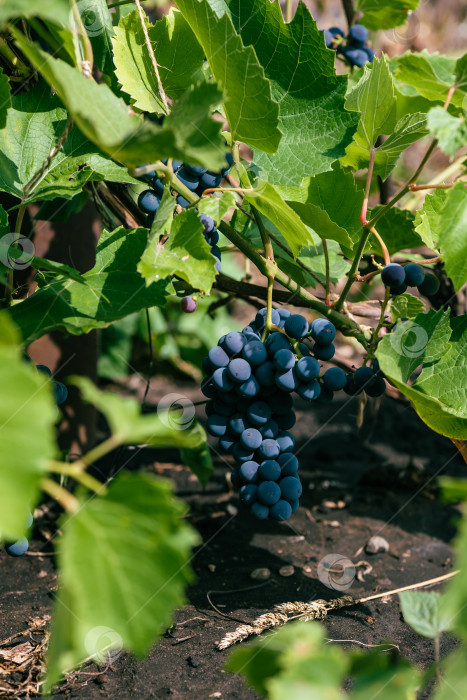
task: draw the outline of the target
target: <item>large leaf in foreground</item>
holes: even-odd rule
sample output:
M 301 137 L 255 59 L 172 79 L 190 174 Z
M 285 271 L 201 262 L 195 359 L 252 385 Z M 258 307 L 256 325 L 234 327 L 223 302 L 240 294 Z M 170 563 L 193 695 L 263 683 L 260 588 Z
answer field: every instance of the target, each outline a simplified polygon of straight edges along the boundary
M 81 509 L 62 523 L 63 536 L 59 542 L 58 553 L 61 576 L 61 586 L 56 603 L 49 650 L 49 664 L 46 684 L 48 690 L 56 683 L 63 672 L 90 656 L 99 661 L 107 658 L 109 652 L 126 648 L 141 657 L 169 625 L 174 608 L 182 603 L 185 587 L 192 577 L 189 562 L 191 548 L 198 542 L 199 536 L 182 518 L 184 507 L 174 499 L 169 484 L 148 474 L 122 473 L 110 484 L 107 494 L 82 503 Z
M 350 143 L 358 121 L 358 116 L 345 111 L 344 106 L 347 78 L 342 75 L 337 75 L 334 67 L 335 53 L 325 47 L 323 32 L 319 31 L 305 3 L 299 3 L 294 17 L 291 22 L 285 23 L 279 2 L 265 2 L 261 0 L 227 0 L 228 9 L 245 45 L 252 45 L 267 77 L 271 81 L 272 95 L 280 103 L 280 116 L 279 125 L 283 135 L 278 151 L 274 156 L 255 151 L 255 163 L 267 173 L 267 178 L 270 182 L 283 185 L 298 184 L 304 177 L 330 170 L 332 163 L 345 154 L 345 147 Z M 213 0 L 211 4 L 218 8 L 224 4 Z
M 0 437 L 1 445 L 0 494 L 0 538 L 7 537 L 13 539 L 24 534 L 28 514 L 34 506 L 39 495 L 41 478 L 45 475 L 48 460 L 53 458 L 55 450 L 53 426 L 56 418 L 56 410 L 47 378 L 22 359 L 19 346 L 15 344 L 19 336 L 6 312 L 0 312 L 0 384 L 2 388 L 2 399 L 0 403 Z
M 81 284 L 61 276 L 11 308 L 10 313 L 21 331 L 25 344 L 53 330 L 61 330 L 73 334 L 86 333 L 93 329 L 106 326 L 116 320 L 144 308 L 164 305 L 165 301 L 167 282 L 161 281 L 146 287 L 145 282 L 136 269 L 147 242 L 147 229 L 128 230 L 121 227 L 112 232 L 104 231 L 101 235 L 98 245 L 95 266 L 82 276 L 87 284 Z
M 271 94 L 271 87 L 252 47 L 246 47 L 235 30 L 231 18 L 226 14 L 218 16 L 207 0 L 178 0 L 177 5 L 191 27 L 203 49 L 213 75 L 225 94 L 224 106 L 233 139 L 245 142 L 252 147 L 271 153 L 276 153 L 281 137 L 278 124 L 279 106 Z
M 149 36 L 154 49 L 159 68 L 160 77 L 165 91 L 173 99 L 179 97 L 191 84 L 199 82 L 203 78 L 202 67 L 204 59 L 204 53 L 193 32 L 180 12 L 171 9 L 169 13 L 153 25 L 147 23 Z M 121 19 L 113 43 L 116 74 L 124 92 L 130 95 L 136 107 L 144 111 L 163 113 L 155 71 L 149 56 L 138 11 L 134 11 Z
M 166 157 L 175 157 L 214 168 L 221 167 L 224 162 L 220 133 L 220 124 L 216 125 L 209 118 L 210 126 L 216 126 L 217 137 L 213 138 L 212 130 L 205 134 L 206 121 L 209 113 L 203 112 L 200 125 L 198 121 L 199 112 L 198 100 L 189 102 L 194 111 L 186 110 L 184 124 L 172 123 L 172 116 L 168 116 L 161 127 L 136 115 L 130 115 L 126 104 L 120 99 L 104 84 L 100 84 L 88 79 L 77 69 L 60 60 L 54 58 L 26 40 L 23 34 L 12 29 L 16 41 L 27 57 L 63 101 L 75 123 L 87 138 L 112 157 L 130 166 L 134 166 Z M 195 146 L 191 146 L 191 139 L 195 130 L 198 136 Z M 197 154 L 200 141 L 203 146 L 202 154 Z
M 399 322 L 392 332 L 383 337 L 376 354 L 383 371 L 390 381 L 405 395 L 410 399 L 417 413 L 430 428 L 450 438 L 467 440 L 467 375 L 465 371 L 467 360 L 467 317 L 449 318 L 449 312 L 431 310 L 427 313 L 417 315 L 413 321 Z M 411 376 L 420 365 L 423 369 L 414 382 L 410 383 Z
M 173 220 L 170 236 L 162 246 L 159 240 L 159 234 L 157 227 L 138 265 L 138 270 L 145 279 L 147 284 L 175 275 L 183 279 L 194 288 L 209 294 L 217 273 L 214 266 L 216 261 L 203 235 L 203 228 L 196 212 L 192 209 L 183 211 Z

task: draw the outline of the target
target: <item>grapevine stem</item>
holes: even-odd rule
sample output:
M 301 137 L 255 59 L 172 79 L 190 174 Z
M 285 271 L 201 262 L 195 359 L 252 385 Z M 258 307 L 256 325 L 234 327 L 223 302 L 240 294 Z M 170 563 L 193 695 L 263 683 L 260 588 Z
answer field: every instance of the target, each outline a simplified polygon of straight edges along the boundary
M 46 478 L 41 479 L 41 486 L 44 492 L 48 493 L 51 496 L 69 513 L 76 513 L 79 509 L 79 502 L 69 491 L 65 489 L 52 479 Z
M 367 225 L 367 216 L 369 197 L 371 185 L 374 166 L 375 158 L 375 148 L 371 147 L 370 151 L 368 171 L 367 176 L 364 199 L 363 201 L 360 219 L 363 227 Z
M 26 211 L 27 207 L 25 206 L 21 206 L 18 211 L 15 226 L 14 237 L 11 246 L 16 249 L 20 237 L 22 225 Z M 7 277 L 6 294 L 8 303 L 11 304 L 12 296 L 13 292 L 14 274 L 14 265 L 10 260 L 10 266 L 8 270 Z
M 354 8 L 352 0 L 342 0 L 342 3 L 343 7 L 346 17 L 349 29 L 352 25 L 354 16 Z
M 74 479 L 90 490 L 98 494 L 104 495 L 107 491 L 106 486 L 79 467 L 76 467 L 76 463 L 70 464 L 51 460 L 48 465 L 48 470 L 53 473 L 57 473 L 72 477 Z
M 260 232 L 262 242 L 265 256 L 267 260 L 274 264 L 274 267 L 268 265 L 267 278 L 268 282 L 267 295 L 267 305 L 266 322 L 263 334 L 263 342 L 273 327 L 272 316 L 273 287 L 274 281 L 276 264 L 274 258 L 274 253 L 272 243 L 261 217 L 259 213 L 255 207 L 251 206 L 251 210 L 252 212 Z
M 292 18 L 292 0 L 286 0 L 286 22 L 289 23 L 291 22 Z
M 453 187 L 456 183 L 449 183 L 445 184 L 437 184 L 415 185 L 410 185 L 410 192 L 414 192 L 432 189 L 449 189 Z M 467 188 L 467 183 L 465 185 Z
M 363 230 L 350 270 L 349 269 L 348 277 L 341 294 L 338 300 L 335 302 L 334 307 L 337 311 L 341 310 L 358 272 L 358 269 L 365 246 L 371 233 L 371 229 L 367 225 Z
M 326 239 L 322 237 L 322 243 L 325 262 L 325 273 L 326 277 L 325 288 L 325 302 L 327 306 L 331 306 L 330 295 L 330 268 L 329 255 L 327 243 Z
M 141 4 L 140 0 L 134 0 L 137 7 L 145 39 L 146 44 L 152 63 L 155 72 L 158 85 L 159 94 L 162 100 L 166 114 L 169 114 L 170 109 L 167 101 L 167 97 L 164 90 L 159 71 L 159 67 L 154 52 L 149 36 L 144 13 Z
M 389 288 L 385 288 L 385 294 L 384 299 L 381 305 L 381 311 L 379 320 L 373 332 L 372 338 L 368 350 L 368 356 L 373 357 L 374 352 L 378 342 L 378 338 L 379 332 L 385 322 L 385 312 L 390 299 L 390 295 L 391 293 Z
M 388 249 L 382 238 L 376 230 L 377 229 L 373 228 L 372 227 L 371 232 L 377 239 L 381 247 L 384 259 L 386 265 L 390 264 L 391 260 L 388 250 Z
M 453 443 L 456 447 L 466 463 L 467 464 L 467 441 L 452 438 L 451 439 Z
M 122 443 L 120 436 L 114 434 L 91 450 L 85 455 L 72 464 L 74 468 L 83 471 L 89 466 L 97 461 L 102 457 L 121 445 Z
M 439 685 L 442 680 L 441 671 L 439 667 L 440 657 L 440 637 L 438 634 L 434 639 L 434 658 L 436 666 L 436 678 Z
M 79 63 L 80 70 L 86 77 L 91 78 L 94 61 L 93 51 L 91 43 L 83 23 L 80 12 L 75 0 L 71 0 L 73 15 L 77 25 L 81 39 L 84 52 L 84 60 Z

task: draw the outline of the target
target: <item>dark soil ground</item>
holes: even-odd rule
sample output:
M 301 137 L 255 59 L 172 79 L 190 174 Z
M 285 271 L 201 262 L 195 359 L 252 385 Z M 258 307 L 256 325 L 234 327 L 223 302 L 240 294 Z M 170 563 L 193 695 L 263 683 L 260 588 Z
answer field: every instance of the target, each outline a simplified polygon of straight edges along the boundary
M 451 539 L 455 533 L 456 509 L 439 501 L 436 489 L 437 475 L 462 473 L 463 463 L 449 441 L 428 431 L 410 408 L 384 397 L 379 411 L 368 405 L 363 429 L 356 429 L 357 400 L 342 398 L 327 406 L 310 408 L 298 402 L 298 420 L 295 429 L 304 490 L 300 509 L 287 524 L 257 521 L 240 507 L 237 496 L 230 493 L 227 477 L 230 465 L 224 458 L 215 457 L 215 474 L 204 492 L 190 471 L 178 465 L 176 453 L 126 448 L 111 456 L 104 468 L 146 468 L 173 480 L 178 495 L 190 505 L 189 519 L 202 535 L 203 543 L 194 554 L 192 564 L 198 580 L 187 592 L 188 604 L 176 612 L 174 624 L 143 663 L 121 653 L 106 670 L 91 666 L 72 676 L 53 696 L 59 698 L 206 698 L 257 698 L 257 694 L 246 686 L 242 678 L 223 671 L 228 652 L 218 652 L 215 644 L 242 621 L 248 621 L 284 601 L 338 598 L 341 593 L 324 586 L 317 577 L 317 564 L 327 553 L 340 553 L 356 564 L 362 580 L 355 579 L 348 592 L 356 598 L 446 574 L 452 567 Z M 28 628 L 30 618 L 48 615 L 57 583 L 51 550 L 44 542 L 54 532 L 50 514 L 43 506 L 44 515 L 36 521 L 36 536 L 31 545 L 31 554 L 16 560 L 1 553 L 0 606 L 0 640 Z M 375 644 L 388 640 L 417 665 L 425 668 L 433 659 L 432 641 L 416 636 L 402 620 L 397 596 L 331 613 L 325 624 L 328 638 L 345 646 Z M 375 533 L 387 539 L 390 552 L 373 555 L 361 549 Z M 150 403 L 155 404 L 165 394 L 173 391 L 173 385 L 159 380 L 151 388 Z M 250 575 L 259 567 L 268 567 L 272 576 L 262 585 Z M 200 398 L 192 385 L 176 389 L 193 400 Z M 285 578 L 278 573 L 284 565 L 294 565 L 294 575 Z M 447 637 L 442 640 L 442 653 L 448 652 L 455 642 Z M 24 676 L 18 673 L 11 680 L 14 685 Z M 13 691 L 0 697 L 21 697 Z M 26 641 L 21 636 L 11 644 Z M 41 551 L 50 556 L 36 556 Z

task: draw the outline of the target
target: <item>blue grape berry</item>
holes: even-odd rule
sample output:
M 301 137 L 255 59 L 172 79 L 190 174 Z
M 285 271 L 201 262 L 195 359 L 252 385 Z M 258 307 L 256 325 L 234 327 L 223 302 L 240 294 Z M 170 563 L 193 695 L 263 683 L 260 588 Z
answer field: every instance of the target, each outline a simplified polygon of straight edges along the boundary
M 405 277 L 405 285 L 412 287 L 418 287 L 423 282 L 425 274 L 421 266 L 414 263 L 410 263 L 404 267 Z
M 11 556 L 18 557 L 24 555 L 28 551 L 29 547 L 29 543 L 26 537 L 22 537 L 17 541 L 13 543 L 6 546 L 6 550 Z
M 60 405 L 64 403 L 68 397 L 68 392 L 67 388 L 63 383 L 55 380 L 52 384 L 52 388 L 57 405 Z
M 252 460 L 244 462 L 240 467 L 239 473 L 241 480 L 245 483 L 254 483 L 258 480 L 258 476 L 259 464 Z
M 263 520 L 267 518 L 269 514 L 269 508 L 261 503 L 256 502 L 252 504 L 251 509 L 252 514 L 258 519 Z
M 349 43 L 359 48 L 363 48 L 368 37 L 368 31 L 365 26 L 358 24 L 351 26 L 349 33 Z
M 233 358 L 228 365 L 228 371 L 230 375 L 234 382 L 241 384 L 245 382 L 250 379 L 252 371 L 251 370 L 251 365 L 245 360 L 241 358 Z
M 243 347 L 242 354 L 243 358 L 253 367 L 255 367 L 261 364 L 266 361 L 267 357 L 267 352 L 265 347 L 263 343 L 260 341 L 251 340 Z
M 308 323 L 306 319 L 302 316 L 298 314 L 292 314 L 286 318 L 284 326 L 286 333 L 291 337 L 295 339 L 299 339 L 303 337 L 307 334 L 308 330 Z
M 274 355 L 274 364 L 277 369 L 283 372 L 292 369 L 295 365 L 295 356 L 293 352 L 287 349 L 279 349 Z
M 269 481 L 276 481 L 280 477 L 281 473 L 281 468 L 278 462 L 271 459 L 269 459 L 262 462 L 259 467 L 259 477 L 264 480 Z
M 160 204 L 160 198 L 151 190 L 145 190 L 139 195 L 138 200 L 138 205 L 141 210 L 146 214 L 152 214 L 156 212 Z
M 280 480 L 279 485 L 281 493 L 284 499 L 288 501 L 295 500 L 299 498 L 302 492 L 302 487 L 301 483 L 299 479 L 293 476 L 288 476 Z
M 259 430 L 252 428 L 246 428 L 242 433 L 240 437 L 241 444 L 247 449 L 255 451 L 261 444 L 263 440 L 263 437 Z
M 280 522 L 285 521 L 289 519 L 293 512 L 291 503 L 286 500 L 280 499 L 279 501 L 270 507 L 269 513 L 271 518 Z
M 320 366 L 318 362 L 315 358 L 309 357 L 303 357 L 297 362 L 296 369 L 296 374 L 299 379 L 304 382 L 309 382 L 314 380 L 318 378 L 320 374 Z
M 335 352 L 335 347 L 333 343 L 326 345 L 322 345 L 316 342 L 313 348 L 313 353 L 316 358 L 322 361 L 329 361 L 334 356 Z
M 346 386 L 347 376 L 345 372 L 340 368 L 334 367 L 329 369 L 324 373 L 323 378 L 323 382 L 325 387 L 332 391 L 336 391 L 341 390 Z
M 425 296 L 430 297 L 435 295 L 438 291 L 440 287 L 440 283 L 437 277 L 432 274 L 428 273 L 424 275 L 422 283 L 418 285 L 419 292 Z
M 278 502 L 281 496 L 281 489 L 279 485 L 274 481 L 264 481 L 258 485 L 257 494 L 258 501 L 264 505 L 271 506 Z
M 254 503 L 257 499 L 257 486 L 253 484 L 246 484 L 240 488 L 240 498 L 245 505 L 250 505 Z
M 181 301 L 181 308 L 184 313 L 192 313 L 196 311 L 197 305 L 197 301 L 190 296 L 185 296 Z
M 404 283 L 405 279 L 405 272 L 403 267 L 397 263 L 390 263 L 384 267 L 381 274 L 381 278 L 385 286 L 388 286 L 392 288 L 396 288 Z
M 328 345 L 332 343 L 336 336 L 336 329 L 334 325 L 330 321 L 326 319 L 318 318 L 313 321 L 311 325 L 311 335 L 314 340 L 321 345 Z
M 259 455 L 265 460 L 274 459 L 279 456 L 280 452 L 280 448 L 278 444 L 275 440 L 271 439 L 266 439 L 262 441 L 262 442 L 258 450 Z

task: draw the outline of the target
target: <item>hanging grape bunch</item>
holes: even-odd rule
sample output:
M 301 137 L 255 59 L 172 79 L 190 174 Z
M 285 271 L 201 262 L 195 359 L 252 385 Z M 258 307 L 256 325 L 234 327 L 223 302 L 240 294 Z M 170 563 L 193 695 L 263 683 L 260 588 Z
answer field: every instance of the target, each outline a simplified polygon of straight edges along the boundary
M 206 406 L 208 432 L 218 439 L 221 450 L 233 456 L 237 466 L 232 474 L 232 482 L 240 491 L 240 499 L 258 519 L 287 520 L 298 508 L 302 488 L 298 472 L 298 460 L 294 453 L 295 441 L 290 431 L 296 423 L 292 395 L 294 391 L 302 398 L 309 401 L 329 402 L 336 391 L 343 390 L 352 396 L 364 391 L 371 396 L 378 396 L 385 392 L 385 382 L 377 366 L 359 368 L 352 377 L 337 367 L 330 368 L 320 377 L 321 367 L 318 360 L 329 361 L 336 351 L 333 342 L 337 331 L 330 321 L 321 318 L 314 320 L 310 327 L 306 318 L 298 314 L 291 314 L 287 309 L 272 310 L 272 325 L 278 328 L 261 340 L 266 323 L 267 309 L 263 308 L 242 332 L 232 332 L 220 338 L 217 346 L 211 348 L 203 363 L 204 378 L 201 390 L 209 400 Z M 311 349 L 305 341 L 310 339 L 314 341 Z
M 347 36 L 343 30 L 338 27 L 332 27 L 328 30 L 324 30 L 325 42 L 328 48 L 335 49 L 337 53 L 343 56 L 351 66 L 361 67 L 368 62 L 373 62 L 374 58 L 374 51 L 367 45 L 368 35 L 368 30 L 362 25 L 356 24 L 351 27 Z
M 438 278 L 432 274 L 424 272 L 423 268 L 415 263 L 410 263 L 403 267 L 397 263 L 390 263 L 383 268 L 381 275 L 382 280 L 386 287 L 389 287 L 391 294 L 395 296 L 402 294 L 406 291 L 408 287 L 416 287 L 421 294 L 428 297 L 434 296 L 439 289 L 440 285 Z

